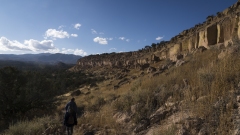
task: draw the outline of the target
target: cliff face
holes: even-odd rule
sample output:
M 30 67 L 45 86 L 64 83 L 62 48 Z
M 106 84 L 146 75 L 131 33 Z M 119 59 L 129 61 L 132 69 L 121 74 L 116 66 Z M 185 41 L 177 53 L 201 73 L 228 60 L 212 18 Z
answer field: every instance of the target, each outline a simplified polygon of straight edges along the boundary
M 208 16 L 205 22 L 198 24 L 193 27 L 189 29 L 185 30 L 178 35 L 174 37 L 169 41 L 164 42 L 159 44 L 155 47 L 145 48 L 141 50 L 133 52 L 117 53 L 106 54 L 96 55 L 92 55 L 79 59 L 76 66 L 70 70 L 74 71 L 87 68 L 107 66 L 111 67 L 128 68 L 140 68 L 146 64 L 154 63 L 160 60 L 169 58 L 171 60 L 176 60 L 176 55 L 183 55 L 187 53 L 191 53 L 194 50 L 202 46 L 205 48 L 210 49 L 214 45 L 221 44 L 227 46 L 233 44 L 236 39 L 240 39 L 240 19 L 239 21 L 240 13 L 240 0 L 233 5 L 228 8 L 222 12 L 218 12 L 216 16 Z

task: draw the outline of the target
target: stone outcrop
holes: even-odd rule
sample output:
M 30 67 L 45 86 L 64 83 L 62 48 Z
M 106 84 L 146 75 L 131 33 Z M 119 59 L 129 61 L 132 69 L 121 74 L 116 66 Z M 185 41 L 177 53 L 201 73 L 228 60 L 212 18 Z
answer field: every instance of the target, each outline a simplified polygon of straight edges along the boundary
M 215 15 L 211 15 L 207 17 L 205 22 L 197 24 L 193 27 L 189 29 L 183 31 L 179 34 L 173 37 L 172 37 L 170 41 L 164 41 L 157 43 L 155 47 L 147 46 L 144 48 L 137 51 L 132 52 L 116 53 L 112 53 L 106 54 L 108 53 L 87 56 L 82 58 L 78 60 L 77 65 L 69 70 L 73 71 L 77 71 L 81 69 L 84 69 L 98 67 L 123 68 L 128 69 L 139 69 L 143 70 L 146 69 L 146 65 L 153 64 L 157 62 L 165 59 L 169 59 L 176 62 L 176 56 L 181 54 L 190 53 L 200 47 L 203 47 L 209 49 L 214 45 L 220 44 L 224 44 L 225 47 L 234 44 L 235 40 L 240 39 L 240 0 L 233 5 L 221 12 L 219 12 Z

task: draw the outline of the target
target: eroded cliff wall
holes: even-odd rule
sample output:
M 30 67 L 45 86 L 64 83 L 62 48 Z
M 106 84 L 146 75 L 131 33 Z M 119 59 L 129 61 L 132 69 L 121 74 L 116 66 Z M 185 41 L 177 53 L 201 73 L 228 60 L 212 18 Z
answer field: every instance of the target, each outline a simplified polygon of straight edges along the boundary
M 205 22 L 198 24 L 193 27 L 182 32 L 174 37 L 169 41 L 164 44 L 159 44 L 161 45 L 154 48 L 147 48 L 137 51 L 133 52 L 117 53 L 106 54 L 96 55 L 92 55 L 82 58 L 78 60 L 77 65 L 81 68 L 86 68 L 106 66 L 113 67 L 136 68 L 140 67 L 144 65 L 164 59 L 168 58 L 173 60 L 176 55 L 192 52 L 192 50 L 196 49 L 202 46 L 208 49 L 208 48 L 219 43 L 223 43 L 226 46 L 233 43 L 235 39 L 236 40 L 240 39 L 240 24 L 239 20 L 240 12 L 240 2 L 238 1 L 233 5 L 229 7 L 222 12 L 218 12 L 216 16 L 208 16 Z

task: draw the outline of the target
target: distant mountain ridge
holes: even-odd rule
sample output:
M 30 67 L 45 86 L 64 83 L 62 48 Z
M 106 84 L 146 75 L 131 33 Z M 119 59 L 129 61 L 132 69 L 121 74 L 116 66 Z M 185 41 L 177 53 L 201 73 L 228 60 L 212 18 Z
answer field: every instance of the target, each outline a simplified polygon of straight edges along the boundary
M 77 60 L 83 57 L 81 56 L 70 54 L 64 54 L 58 53 L 54 54 L 46 53 L 41 53 L 39 54 L 24 54 L 20 55 L 10 54 L 0 54 L 0 60 L 9 60 L 14 61 L 31 62 L 37 62 L 41 63 L 52 64 L 56 63 L 61 62 L 68 64 L 76 64 Z

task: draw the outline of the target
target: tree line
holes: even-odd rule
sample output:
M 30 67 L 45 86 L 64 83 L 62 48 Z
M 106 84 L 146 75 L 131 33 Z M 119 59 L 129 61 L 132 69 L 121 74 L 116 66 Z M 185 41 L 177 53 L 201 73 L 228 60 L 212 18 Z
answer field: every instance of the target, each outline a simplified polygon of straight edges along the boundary
M 18 69 L 14 67 L 5 67 L 0 69 L 0 116 L 0 120 L 7 121 L 14 119 L 20 119 L 29 111 L 33 109 L 41 109 L 43 110 L 52 109 L 56 106 L 55 102 L 56 100 L 56 96 L 63 94 L 78 87 L 83 84 L 89 84 L 98 82 L 103 80 L 103 78 L 99 78 L 95 77 L 91 74 L 86 75 L 85 73 L 79 72 L 69 72 L 65 70 L 57 70 L 53 71 L 48 69 L 39 71 L 23 71 Z

